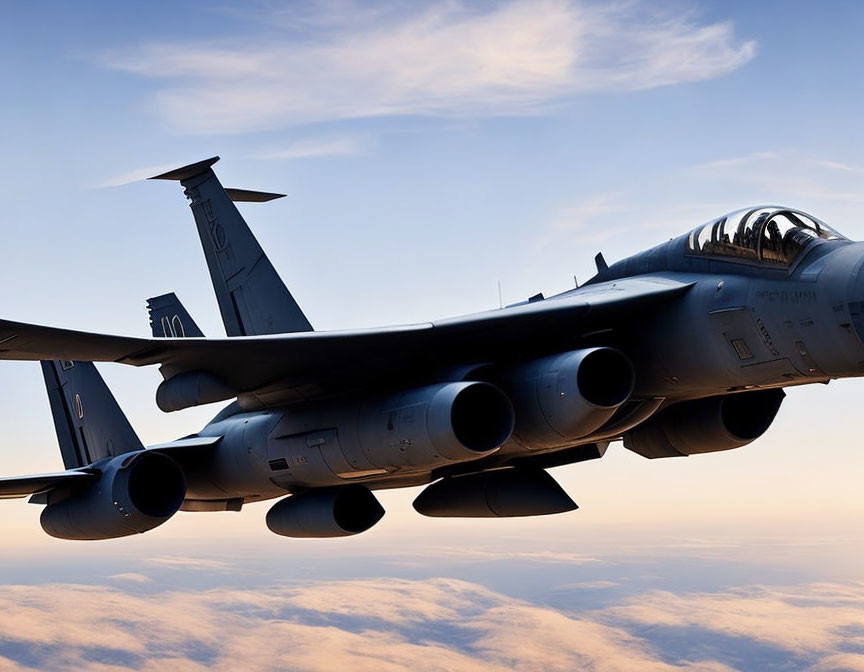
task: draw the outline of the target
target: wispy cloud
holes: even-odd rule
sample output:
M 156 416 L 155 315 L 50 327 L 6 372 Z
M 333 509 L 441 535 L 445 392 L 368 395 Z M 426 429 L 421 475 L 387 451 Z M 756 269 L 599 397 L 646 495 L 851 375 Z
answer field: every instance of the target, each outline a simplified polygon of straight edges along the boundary
M 585 590 L 603 590 L 618 587 L 619 583 L 614 581 L 604 580 L 595 580 L 593 581 L 583 581 L 563 584 L 556 589 L 561 590 L 576 590 L 580 591 Z
M 609 192 L 586 197 L 582 200 L 558 209 L 547 222 L 534 239 L 533 246 L 535 253 L 547 253 L 550 249 L 563 246 L 576 247 L 586 250 L 595 250 L 603 243 L 614 240 L 629 240 L 655 244 L 663 240 L 666 235 L 677 235 L 699 224 L 713 214 L 707 203 L 682 202 L 658 204 L 641 201 L 632 194 Z M 638 223 L 638 228 L 634 229 L 634 221 Z
M 348 615 L 392 622 L 415 622 L 435 620 L 455 620 L 468 611 L 474 611 L 479 604 L 499 603 L 510 600 L 480 586 L 453 579 L 439 579 L 423 582 L 393 579 L 378 579 L 369 581 L 323 583 L 310 585 L 293 591 L 289 599 L 295 606 L 323 613 Z
M 753 205 L 770 203 L 805 209 L 837 226 L 847 235 L 856 235 L 848 228 L 858 225 L 859 217 L 847 215 L 856 212 L 864 201 L 864 166 L 788 150 L 771 150 L 718 158 L 677 170 L 650 176 L 652 189 L 641 192 L 606 192 L 586 196 L 556 210 L 533 240 L 536 252 L 546 252 L 553 247 L 570 246 L 595 247 L 607 241 L 626 240 L 633 242 L 630 253 L 637 251 L 639 245 L 657 244 L 665 237 L 678 235 L 726 212 Z M 668 194 L 681 194 L 678 200 L 668 200 Z M 653 193 L 664 195 L 662 202 Z
M 619 226 L 599 225 L 597 221 L 628 212 L 632 208 L 623 193 L 603 193 L 592 196 L 579 203 L 561 208 L 553 216 L 546 226 L 544 233 L 536 239 L 535 246 L 539 251 L 567 237 L 576 236 L 582 244 L 595 244 L 620 234 L 630 226 L 629 221 Z
M 864 672 L 864 654 L 850 653 L 845 653 L 826 657 L 810 668 L 807 672 Z
M 864 169 L 860 166 L 850 164 L 836 161 L 824 160 L 818 160 L 817 164 L 830 169 L 861 174 L 864 173 Z
M 374 143 L 374 139 L 366 137 L 342 136 L 330 138 L 309 138 L 298 140 L 286 146 L 265 149 L 251 154 L 248 158 L 268 160 L 291 160 L 358 155 L 368 150 Z M 192 158 L 171 163 L 144 166 L 124 171 L 96 182 L 91 188 L 99 189 L 123 186 L 141 181 L 176 168 L 192 161 Z
M 717 594 L 694 593 L 681 595 L 665 591 L 655 591 L 635 598 L 629 605 L 608 611 L 615 617 L 647 624 L 677 628 L 694 627 L 752 640 L 778 647 L 803 655 L 815 652 L 835 652 L 849 645 L 864 646 L 864 585 L 814 584 L 797 588 L 749 587 Z
M 145 559 L 145 564 L 164 568 L 177 569 L 197 569 L 221 572 L 232 571 L 232 568 L 226 563 L 216 560 L 211 559 L 177 556 L 161 556 Z
M 365 144 L 361 139 L 354 137 L 342 137 L 330 139 L 310 139 L 298 141 L 285 147 L 265 150 L 254 154 L 252 158 L 287 160 L 341 156 L 349 156 L 361 153 L 365 149 Z
M 140 573 L 130 572 L 125 573 L 121 573 L 109 576 L 108 578 L 112 580 L 117 581 L 136 583 L 140 584 L 151 583 L 152 579 L 146 575 Z
M 456 560 L 467 563 L 495 560 L 519 560 L 542 563 L 559 564 L 565 564 L 572 566 L 601 562 L 598 558 L 578 552 L 548 550 L 526 551 L 477 547 L 472 548 L 461 546 L 429 546 L 417 550 L 416 554 L 426 559 L 433 557 L 437 559 Z M 400 549 L 400 557 L 412 559 L 414 553 L 409 549 Z
M 210 133 L 250 131 L 316 121 L 399 115 L 477 116 L 535 114 L 576 95 L 604 91 L 630 91 L 715 78 L 732 72 L 756 56 L 756 43 L 737 39 L 730 23 L 701 24 L 683 14 L 659 15 L 644 3 L 617 3 L 604 7 L 567 0 L 514 0 L 481 8 L 462 1 L 439 1 L 417 5 L 402 3 L 393 11 L 371 10 L 359 3 L 339 3 L 339 21 L 333 21 L 331 7 L 301 13 L 302 32 L 289 20 L 279 36 L 245 36 L 222 42 L 188 43 L 155 42 L 103 55 L 104 66 L 158 81 L 155 104 L 172 125 L 186 132 Z M 271 13 L 275 21 L 287 17 L 279 8 Z
M 858 203 L 864 202 L 864 168 L 840 161 L 826 159 L 790 151 L 765 151 L 710 161 L 693 167 L 691 173 L 700 178 L 744 186 L 764 195 L 771 202 L 789 203 L 801 200 Z
M 104 179 L 94 185 L 93 188 L 97 189 L 124 186 L 129 184 L 147 179 L 151 177 L 178 167 L 184 165 L 182 161 L 177 163 L 151 165 L 139 167 Z
M 776 161 L 782 157 L 784 153 L 773 151 L 766 151 L 762 152 L 756 152 L 744 155 L 724 158 L 708 161 L 693 167 L 692 170 L 701 173 L 711 173 L 724 172 L 729 170 L 733 170 L 752 165 L 757 162 Z

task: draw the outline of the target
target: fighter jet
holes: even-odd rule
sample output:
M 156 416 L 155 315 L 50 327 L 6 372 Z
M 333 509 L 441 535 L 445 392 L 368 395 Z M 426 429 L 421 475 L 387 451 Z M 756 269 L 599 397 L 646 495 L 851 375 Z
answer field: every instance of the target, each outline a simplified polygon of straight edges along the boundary
M 369 530 L 384 515 L 374 490 L 426 485 L 413 504 L 422 515 L 492 517 L 539 515 L 574 510 L 576 506 L 545 469 L 601 457 L 614 440 L 646 458 L 680 457 L 741 447 L 759 438 L 773 422 L 788 387 L 864 375 L 864 244 L 852 242 L 810 214 L 782 206 L 749 207 L 718 218 L 676 238 L 609 266 L 598 254 L 596 275 L 582 286 L 548 298 L 539 295 L 505 308 L 420 324 L 362 330 L 315 332 L 249 229 L 233 201 L 267 201 L 280 195 L 223 188 L 212 168 L 216 157 L 157 177 L 180 182 L 190 202 L 228 338 L 205 338 L 174 294 L 150 299 L 153 338 L 114 336 L 0 320 L 0 359 L 53 360 L 43 364 L 66 472 L 0 480 L 0 495 L 43 503 L 42 527 L 53 536 L 75 539 L 108 538 L 149 531 L 179 511 L 233 511 L 250 502 L 277 499 L 266 518 L 274 533 L 297 537 L 345 536 Z M 155 393 L 163 412 L 231 400 L 199 433 L 160 446 L 142 447 L 90 361 L 159 366 L 164 379 Z

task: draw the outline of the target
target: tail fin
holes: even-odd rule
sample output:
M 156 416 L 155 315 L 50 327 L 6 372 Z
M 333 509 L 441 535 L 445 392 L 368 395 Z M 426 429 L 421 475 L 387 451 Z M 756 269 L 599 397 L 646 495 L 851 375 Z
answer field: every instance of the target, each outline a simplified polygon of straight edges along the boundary
M 215 157 L 151 178 L 180 181 L 190 202 L 225 328 L 228 336 L 242 336 L 311 331 L 312 327 L 267 257 L 234 204 L 232 200 L 255 201 L 272 200 L 280 195 L 242 190 L 225 191 L 211 167 L 219 158 Z
M 147 305 L 153 337 L 158 338 L 172 337 L 176 338 L 193 337 L 204 337 L 203 333 L 175 294 L 174 292 L 151 298 L 147 300 Z
M 54 360 L 41 362 L 42 369 L 64 465 L 68 469 L 85 466 L 103 458 L 144 449 L 143 445 L 93 363 Z

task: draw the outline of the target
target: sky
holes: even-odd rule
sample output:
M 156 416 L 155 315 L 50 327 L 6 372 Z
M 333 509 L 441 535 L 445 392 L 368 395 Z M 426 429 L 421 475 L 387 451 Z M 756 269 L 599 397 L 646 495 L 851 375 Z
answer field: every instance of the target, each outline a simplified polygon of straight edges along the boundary
M 288 193 L 282 201 L 242 206 L 250 225 L 317 330 L 409 323 L 492 308 L 505 303 L 564 290 L 591 275 L 598 250 L 611 262 L 749 204 L 781 203 L 812 213 L 852 239 L 864 239 L 864 140 L 861 132 L 864 7 L 859 2 L 533 1 L 321 2 L 17 3 L 6 0 L 0 25 L 0 232 L 0 313 L 4 318 L 129 335 L 148 335 L 145 298 L 175 290 L 207 335 L 223 334 L 192 219 L 179 186 L 142 178 L 213 155 L 225 185 Z M 437 670 L 549 669 L 624 670 L 864 670 L 863 451 L 857 421 L 864 382 L 849 380 L 791 390 L 770 432 L 745 449 L 684 459 L 647 461 L 614 444 L 602 460 L 552 470 L 581 510 L 543 519 L 484 521 L 423 519 L 409 507 L 417 490 L 382 492 L 385 520 L 358 538 L 309 542 L 275 537 L 264 527 L 265 503 L 236 514 L 179 514 L 164 526 L 137 538 L 87 544 L 56 541 L 40 531 L 38 506 L 4 501 L 0 523 L 0 669 L 234 669 L 241 658 L 253 669 L 402 669 L 409 664 Z M 38 365 L 4 361 L 0 430 L 2 473 L 12 475 L 55 470 L 61 465 Z M 165 441 L 201 429 L 218 405 L 163 415 L 154 404 L 158 370 L 99 365 L 145 444 Z

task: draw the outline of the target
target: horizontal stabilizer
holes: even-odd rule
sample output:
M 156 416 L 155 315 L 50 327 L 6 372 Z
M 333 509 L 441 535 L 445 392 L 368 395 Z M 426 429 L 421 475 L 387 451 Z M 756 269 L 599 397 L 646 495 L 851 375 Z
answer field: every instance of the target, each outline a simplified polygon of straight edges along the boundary
M 31 495 L 43 493 L 58 487 L 78 487 L 86 485 L 98 479 L 98 474 L 93 472 L 75 470 L 62 472 L 16 477 L 6 477 L 0 478 L 0 499 L 22 498 Z
M 191 436 L 174 441 L 148 446 L 147 450 L 164 454 L 179 464 L 182 469 L 188 473 L 192 473 L 200 469 L 211 460 L 213 451 L 222 440 L 223 436 Z
M 209 169 L 220 159 L 216 156 L 151 177 L 148 179 L 159 180 L 182 181 L 195 177 L 204 173 Z M 225 188 L 225 191 L 233 202 L 266 202 L 284 197 L 286 194 L 234 188 Z
M 147 309 L 149 314 L 152 334 L 155 338 L 199 338 L 205 336 L 201 330 L 175 294 L 169 293 L 147 299 Z
M 250 190 L 233 188 L 225 188 L 225 191 L 233 202 L 266 202 L 285 197 L 287 195 L 276 193 Z
M 184 166 L 150 178 L 151 179 L 180 181 L 192 178 L 205 172 L 220 159 L 216 156 L 208 159 Z
M 173 441 L 148 446 L 147 450 L 162 452 L 175 455 L 179 452 L 193 452 L 203 450 L 211 449 L 222 440 L 223 436 L 193 436 Z

